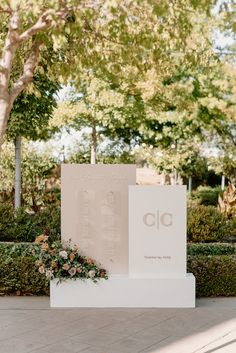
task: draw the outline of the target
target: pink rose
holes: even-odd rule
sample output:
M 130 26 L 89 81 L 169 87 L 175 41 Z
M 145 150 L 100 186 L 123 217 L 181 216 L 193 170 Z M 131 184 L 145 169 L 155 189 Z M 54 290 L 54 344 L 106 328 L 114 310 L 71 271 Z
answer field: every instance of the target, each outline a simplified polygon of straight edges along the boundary
M 62 266 L 63 270 L 69 271 L 68 270 L 70 269 L 70 265 L 67 263 Z
M 40 266 L 39 269 L 39 271 L 42 275 L 45 271 L 44 266 Z
M 68 271 L 71 276 L 74 276 L 76 273 L 76 268 L 73 267 Z

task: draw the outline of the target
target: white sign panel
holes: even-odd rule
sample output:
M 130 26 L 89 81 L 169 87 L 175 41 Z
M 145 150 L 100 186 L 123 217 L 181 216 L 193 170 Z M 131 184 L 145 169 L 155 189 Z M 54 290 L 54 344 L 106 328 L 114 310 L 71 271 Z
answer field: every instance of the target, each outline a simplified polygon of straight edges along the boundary
M 85 254 L 92 257 L 111 273 L 116 274 L 128 274 L 128 185 L 135 185 L 136 172 L 134 165 L 88 165 L 64 164 L 62 170 L 62 240 L 67 240 L 72 239 L 73 243 L 78 243 Z
M 186 186 L 129 186 L 129 268 L 131 276 L 170 277 L 186 276 Z

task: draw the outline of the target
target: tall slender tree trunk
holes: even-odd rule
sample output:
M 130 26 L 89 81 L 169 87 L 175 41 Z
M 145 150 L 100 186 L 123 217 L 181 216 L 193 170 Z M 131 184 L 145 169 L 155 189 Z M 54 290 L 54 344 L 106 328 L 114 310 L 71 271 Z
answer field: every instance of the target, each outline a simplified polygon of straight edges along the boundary
M 192 176 L 189 176 L 188 179 L 188 191 L 191 195 L 192 189 Z
M 17 210 L 21 205 L 21 136 L 18 136 L 15 140 L 15 210 Z
M 91 150 L 91 158 L 90 163 L 92 164 L 96 164 L 96 160 L 97 146 L 97 139 L 96 124 L 94 123 L 92 127 L 92 133 Z
M 223 174 L 221 177 L 221 190 L 224 190 L 225 188 L 225 177 Z
M 173 179 L 174 185 L 177 185 L 178 177 L 178 173 L 176 169 L 174 169 L 174 181 Z

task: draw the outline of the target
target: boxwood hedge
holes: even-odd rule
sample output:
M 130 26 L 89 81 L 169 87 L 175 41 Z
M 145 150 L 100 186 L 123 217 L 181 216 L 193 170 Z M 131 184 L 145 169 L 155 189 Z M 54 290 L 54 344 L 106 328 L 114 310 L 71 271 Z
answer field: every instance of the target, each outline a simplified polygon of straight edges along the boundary
M 187 265 L 188 271 L 194 274 L 196 278 L 196 293 L 198 297 L 221 296 L 236 296 L 236 250 L 234 245 L 230 244 L 188 244 L 188 254 Z M 1 259 L 0 266 L 0 294 L 5 295 L 19 293 L 17 294 L 40 295 L 49 295 L 49 283 L 44 276 L 39 273 L 34 265 L 32 254 L 32 250 L 35 245 L 31 244 L 12 244 L 0 243 L 0 255 Z
M 231 255 L 236 254 L 236 244 L 224 243 L 188 243 L 187 246 L 187 251 L 188 255 L 194 256 L 201 255 Z
M 188 256 L 188 272 L 193 273 L 196 279 L 196 293 L 197 297 L 222 296 L 236 296 L 236 255 L 200 255 L 196 256 Z

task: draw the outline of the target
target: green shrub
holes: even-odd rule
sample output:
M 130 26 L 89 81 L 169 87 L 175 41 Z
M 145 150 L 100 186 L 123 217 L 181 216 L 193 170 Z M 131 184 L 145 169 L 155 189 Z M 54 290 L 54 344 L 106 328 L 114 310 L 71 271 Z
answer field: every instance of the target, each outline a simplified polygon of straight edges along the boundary
M 61 216 L 60 207 L 51 206 L 42 210 L 36 214 L 35 213 L 33 224 L 33 230 L 32 234 L 34 240 L 37 235 L 39 235 L 45 233 L 50 237 L 50 241 L 53 241 L 60 240 L 61 228 Z
M 187 251 L 188 255 L 194 256 L 201 255 L 231 255 L 236 254 L 236 246 L 232 244 L 224 243 L 190 243 L 188 244 L 187 245 Z
M 0 204 L 0 239 L 2 238 L 7 231 L 7 229 L 9 226 L 10 223 L 11 225 L 14 221 L 14 214 L 12 205 L 9 203 L 2 203 L 4 204 Z
M 35 237 L 43 233 L 47 233 L 52 241 L 60 239 L 60 208 L 55 206 L 50 206 L 46 208 L 35 214 L 30 214 L 23 208 L 19 208 L 15 214 L 13 207 L 9 204 L 0 204 L 0 241 L 19 242 L 31 242 L 35 240 Z
M 226 238 L 230 235 L 231 225 L 219 211 L 215 207 L 211 206 L 205 206 L 201 205 L 197 206 L 188 208 L 187 233 L 188 241 L 193 242 L 216 242 Z
M 187 266 L 188 272 L 193 273 L 196 279 L 196 293 L 197 297 L 224 296 L 236 296 L 236 255 L 212 256 L 206 256 L 202 255 L 200 256 L 188 256 Z
M 218 195 L 222 192 L 220 187 L 216 188 L 207 187 L 203 186 L 199 186 L 197 190 L 193 191 L 191 194 L 191 199 L 197 201 L 198 204 L 201 205 L 210 206 L 208 205 L 216 206 L 218 203 Z
M 38 245 L 32 244 L 0 244 L 0 255 L 1 259 L 0 266 L 0 294 L 4 295 L 9 294 L 15 294 L 18 290 L 21 294 L 40 295 L 49 295 L 49 283 L 45 278 L 45 276 L 40 274 L 36 268 L 32 255 L 32 250 Z M 236 296 L 236 254 L 232 255 L 225 255 L 221 256 L 215 255 L 194 255 L 188 256 L 187 264 L 188 272 L 193 273 L 196 278 L 196 293 L 198 297 L 221 296 Z M 220 251 L 224 252 L 232 251 L 233 245 L 221 244 L 192 244 L 187 248 L 194 252 L 205 252 L 207 248 L 213 253 Z
M 18 291 L 22 294 L 45 295 L 49 295 L 49 282 L 45 280 L 45 276 L 41 275 L 36 268 L 33 259 L 31 252 L 33 248 L 33 246 L 26 245 L 22 244 L 13 245 L 7 244 L 0 244 L 0 254 L 1 258 L 0 267 L 0 294 L 14 294 Z
M 32 216 L 27 213 L 23 208 L 19 208 L 16 213 L 13 207 L 9 204 L 0 204 L 0 241 L 19 241 L 17 242 L 23 241 L 27 242 L 28 241 L 32 241 L 32 235 L 31 237 L 32 229 Z
M 225 242 L 236 242 L 236 217 L 233 218 L 228 220 L 228 222 L 230 229 L 229 236 L 224 239 Z

